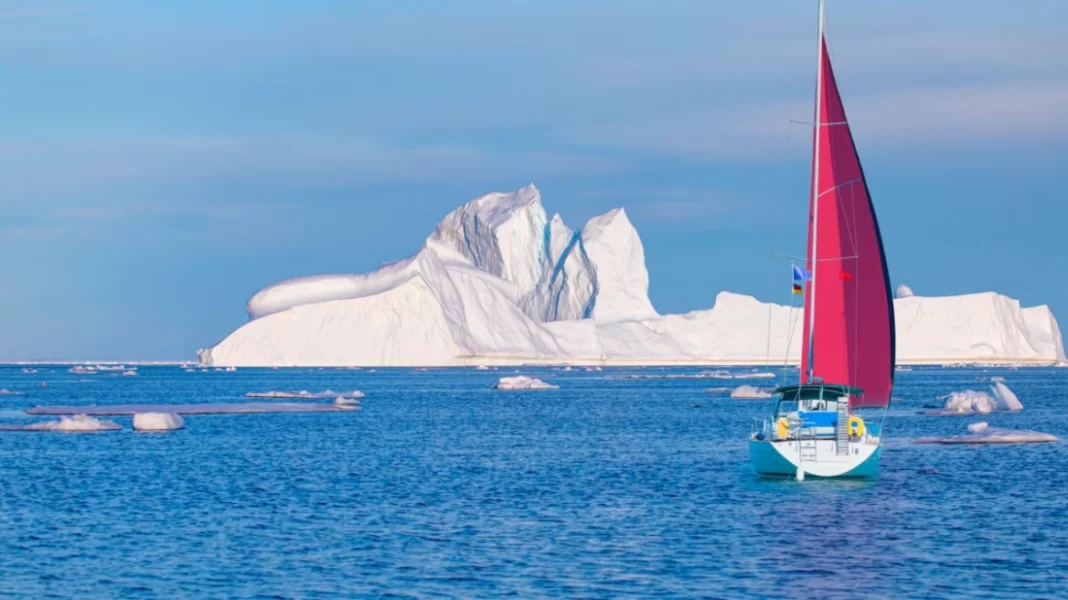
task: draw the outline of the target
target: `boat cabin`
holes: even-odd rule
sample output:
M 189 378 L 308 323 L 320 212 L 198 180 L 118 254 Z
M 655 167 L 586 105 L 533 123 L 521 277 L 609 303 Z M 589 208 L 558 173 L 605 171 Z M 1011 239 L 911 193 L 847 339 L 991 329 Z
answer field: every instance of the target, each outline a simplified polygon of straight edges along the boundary
M 835 436 L 839 415 L 849 415 L 849 397 L 864 394 L 862 389 L 839 384 L 815 383 L 806 384 L 781 386 L 775 389 L 773 393 L 778 396 L 774 420 L 800 421 L 800 428 L 808 435 L 819 435 Z

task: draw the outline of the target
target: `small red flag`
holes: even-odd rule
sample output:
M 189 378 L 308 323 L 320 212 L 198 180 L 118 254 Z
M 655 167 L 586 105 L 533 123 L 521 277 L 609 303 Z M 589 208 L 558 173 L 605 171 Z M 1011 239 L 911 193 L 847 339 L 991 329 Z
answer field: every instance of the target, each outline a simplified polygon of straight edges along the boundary
M 843 280 L 849 281 L 853 280 L 853 276 L 851 274 L 841 270 L 840 269 L 839 274 L 840 278 Z

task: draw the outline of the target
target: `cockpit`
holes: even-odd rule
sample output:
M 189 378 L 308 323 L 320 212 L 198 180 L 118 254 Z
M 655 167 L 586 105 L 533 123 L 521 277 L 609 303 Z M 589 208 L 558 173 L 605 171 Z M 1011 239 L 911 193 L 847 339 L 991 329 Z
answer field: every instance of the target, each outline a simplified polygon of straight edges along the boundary
M 835 436 L 840 410 L 848 416 L 848 404 L 850 396 L 859 396 L 864 392 L 858 388 L 843 385 L 819 383 L 783 386 L 775 389 L 774 393 L 779 396 L 774 417 L 775 422 L 786 421 L 778 427 L 799 430 L 808 436 Z

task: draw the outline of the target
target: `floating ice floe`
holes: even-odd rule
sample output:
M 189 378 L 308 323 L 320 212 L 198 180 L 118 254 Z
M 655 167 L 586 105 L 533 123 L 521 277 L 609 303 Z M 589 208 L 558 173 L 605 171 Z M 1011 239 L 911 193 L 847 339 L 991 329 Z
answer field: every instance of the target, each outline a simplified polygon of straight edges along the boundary
M 547 383 L 537 378 L 529 377 L 520 375 L 513 377 L 501 377 L 496 387 L 501 390 L 528 390 L 559 389 L 559 386 Z
M 0 396 L 20 396 L 24 395 L 24 392 L 15 391 L 9 390 L 3 387 L 0 391 Z
M 35 374 L 38 372 L 37 369 L 29 368 L 23 368 L 22 367 L 21 372 L 25 374 Z
M 476 370 L 489 370 L 489 368 L 487 365 L 481 364 L 475 367 Z
M 607 378 L 616 379 L 704 379 L 727 380 L 754 379 L 769 379 L 777 377 L 774 373 L 766 372 L 738 373 L 737 374 L 722 370 L 715 371 L 704 371 L 696 373 L 668 373 L 646 374 L 631 374 L 611 375 Z
M 753 371 L 751 372 L 736 373 L 732 375 L 732 379 L 771 379 L 776 378 L 776 374 L 772 372 L 763 371 Z
M 987 414 L 997 411 L 1004 411 L 1015 412 L 1023 409 L 1022 404 L 1013 392 L 1003 382 L 997 381 L 991 387 L 991 395 L 985 392 L 972 390 L 965 390 L 938 397 L 944 401 L 944 407 L 922 412 L 928 415 L 958 415 Z
M 155 404 L 86 405 L 78 406 L 39 406 L 24 410 L 29 415 L 64 415 L 131 416 L 139 413 L 166 412 L 184 415 L 223 414 L 305 413 L 339 412 L 346 409 L 331 403 L 265 402 L 249 402 L 245 403 Z
M 133 426 L 136 431 L 167 431 L 180 429 L 184 427 L 184 422 L 181 416 L 172 412 L 147 412 L 143 413 L 136 413 L 133 417 Z
M 731 392 L 731 398 L 742 399 L 763 399 L 770 398 L 773 396 L 769 391 L 747 385 L 740 385 Z
M 1057 437 L 1051 434 L 1031 430 L 1017 429 L 1009 429 L 990 427 L 985 421 L 968 425 L 968 434 L 945 437 L 924 437 L 915 439 L 913 443 L 930 444 L 1008 444 L 1031 443 L 1046 443 L 1059 441 Z
M 352 398 L 363 398 L 365 394 L 358 390 L 354 390 L 350 392 L 337 392 L 330 390 L 326 390 L 322 392 L 312 392 L 305 390 L 297 391 L 282 391 L 252 392 L 246 393 L 245 397 L 256 398 L 302 399 L 307 399 L 330 398 L 340 396 Z
M 137 376 L 138 372 L 135 370 L 128 370 L 122 372 L 122 376 Z
M 6 430 L 29 431 L 45 431 L 74 433 L 106 431 L 123 429 L 120 425 L 112 421 L 100 420 L 85 414 L 76 414 L 72 416 L 60 416 L 59 421 L 49 421 L 20 426 L 5 427 Z
M 75 374 L 93 374 L 98 372 L 98 369 L 92 366 L 76 365 L 76 366 L 69 368 L 68 372 Z

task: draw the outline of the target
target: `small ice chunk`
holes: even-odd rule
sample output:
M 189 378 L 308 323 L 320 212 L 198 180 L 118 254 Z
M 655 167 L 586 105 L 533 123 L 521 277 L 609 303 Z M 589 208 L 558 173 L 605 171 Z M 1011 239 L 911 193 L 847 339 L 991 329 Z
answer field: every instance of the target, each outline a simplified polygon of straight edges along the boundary
M 488 370 L 489 368 L 488 366 L 483 364 L 480 364 L 475 367 L 476 370 Z
M 761 371 L 754 371 L 747 373 L 742 373 L 733 375 L 735 379 L 772 379 L 776 377 L 776 374 L 772 372 Z
M 764 399 L 772 397 L 772 394 L 767 391 L 748 385 L 742 385 L 735 388 L 731 393 L 731 398 L 742 399 Z
M 501 377 L 496 387 L 501 390 L 531 390 L 554 389 L 559 389 L 559 386 L 547 383 L 537 378 L 520 375 L 513 377 Z
M 133 426 L 136 431 L 167 431 L 180 429 L 184 427 L 184 422 L 181 416 L 175 413 L 163 412 L 148 412 L 144 413 L 136 413 L 133 417 Z
M 984 421 L 971 424 L 967 425 L 967 430 L 971 433 L 977 433 L 981 432 L 985 430 L 989 427 L 988 423 Z
M 138 374 L 136 370 L 129 370 L 122 372 L 122 376 L 137 376 Z
M 1008 388 L 1005 384 L 1000 381 L 995 381 L 992 389 L 994 396 L 1004 410 L 1015 412 L 1023 409 L 1022 404 L 1012 390 Z
M 0 391 L 0 396 L 20 396 L 24 395 L 24 392 L 13 391 L 5 388 L 1 388 Z
M 358 399 L 351 397 L 339 396 L 334 400 L 334 405 L 347 410 L 361 410 L 362 408 L 361 404 Z
M 49 421 L 27 425 L 24 429 L 30 431 L 50 431 L 74 433 L 85 432 L 93 432 L 113 430 L 120 430 L 121 426 L 113 421 L 101 420 L 82 414 L 71 416 L 61 416 L 58 421 Z

